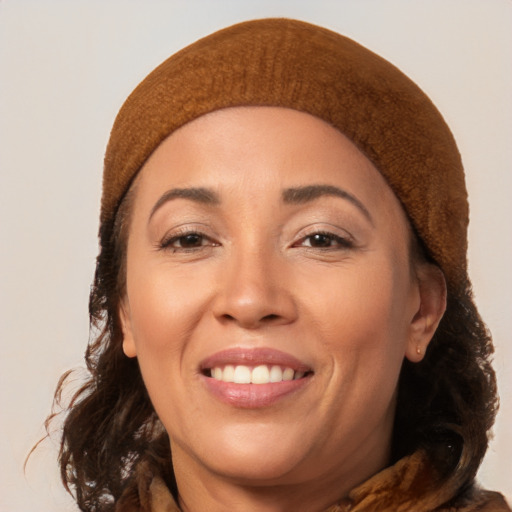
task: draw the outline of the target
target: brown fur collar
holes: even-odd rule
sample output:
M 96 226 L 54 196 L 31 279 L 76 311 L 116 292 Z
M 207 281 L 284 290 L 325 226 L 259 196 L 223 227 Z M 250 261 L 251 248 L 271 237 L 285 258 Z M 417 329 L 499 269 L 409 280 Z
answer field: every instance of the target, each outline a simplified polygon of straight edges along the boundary
M 503 497 L 497 493 L 480 490 L 474 487 L 461 494 L 449 485 L 433 486 L 432 475 L 423 452 L 417 452 L 411 456 L 406 457 L 393 466 L 385 469 L 353 490 L 349 495 L 350 505 L 333 505 L 325 512 L 511 512 Z M 179 508 L 156 468 L 147 459 L 138 464 L 135 477 L 116 505 L 115 512 L 180 512 Z

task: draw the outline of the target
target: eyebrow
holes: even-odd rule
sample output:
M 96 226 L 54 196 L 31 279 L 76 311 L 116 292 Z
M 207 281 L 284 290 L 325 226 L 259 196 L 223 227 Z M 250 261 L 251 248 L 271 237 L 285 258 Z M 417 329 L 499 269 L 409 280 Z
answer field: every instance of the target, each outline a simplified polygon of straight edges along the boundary
M 368 210 L 358 198 L 343 189 L 330 185 L 319 185 L 310 185 L 285 189 L 282 194 L 283 201 L 288 204 L 302 204 L 310 202 L 324 196 L 332 196 L 339 197 L 348 201 L 358 208 L 373 225 L 373 219 Z M 159 208 L 168 202 L 177 199 L 187 199 L 199 203 L 210 205 L 218 205 L 221 201 L 219 195 L 211 189 L 200 187 L 194 187 L 190 188 L 174 188 L 167 191 L 161 196 L 152 208 L 148 221 L 149 221 Z
M 153 207 L 148 219 L 149 221 L 159 208 L 160 208 L 166 203 L 175 199 L 187 199 L 199 203 L 212 205 L 216 205 L 220 203 L 220 199 L 217 193 L 209 189 L 203 188 L 176 188 L 166 191 L 158 200 Z
M 353 195 L 343 189 L 330 185 L 322 185 L 311 185 L 300 187 L 285 189 L 282 196 L 285 203 L 292 204 L 301 204 L 313 201 L 324 196 L 332 196 L 339 197 L 348 201 L 358 208 L 370 222 L 372 224 L 374 224 L 373 219 L 370 213 L 363 203 Z

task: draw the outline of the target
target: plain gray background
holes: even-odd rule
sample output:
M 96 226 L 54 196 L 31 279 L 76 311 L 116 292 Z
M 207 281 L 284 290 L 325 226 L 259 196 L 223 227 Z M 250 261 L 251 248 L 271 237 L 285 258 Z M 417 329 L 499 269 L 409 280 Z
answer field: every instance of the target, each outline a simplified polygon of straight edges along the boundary
M 56 1 L 0 0 L 0 428 L 0 512 L 52 512 L 76 509 L 62 489 L 58 479 L 55 442 L 45 441 L 32 457 L 23 475 L 23 461 L 31 446 L 43 435 L 42 423 L 51 406 L 53 390 L 62 371 L 80 365 L 88 336 L 87 300 L 94 269 L 103 153 L 115 114 L 130 91 L 153 67 L 183 46 L 215 30 L 245 19 L 274 16 L 294 17 L 325 26 L 357 40 L 397 65 L 427 92 L 444 115 L 455 134 L 466 167 L 471 209 L 469 267 L 480 312 L 494 334 L 502 403 L 494 439 L 479 476 L 485 486 L 502 491 L 511 499 L 512 421 L 512 277 L 511 180 L 512 146 L 512 2 L 508 0 L 360 0 L 270 1 L 232 0 L 146 1 L 120 0 Z

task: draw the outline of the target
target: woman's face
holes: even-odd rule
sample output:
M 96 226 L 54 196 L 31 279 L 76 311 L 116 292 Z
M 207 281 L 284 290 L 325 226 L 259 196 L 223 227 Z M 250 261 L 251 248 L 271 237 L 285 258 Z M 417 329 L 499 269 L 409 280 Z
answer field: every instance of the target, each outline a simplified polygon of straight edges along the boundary
M 339 479 L 356 483 L 388 462 L 398 376 L 404 357 L 417 358 L 414 331 L 420 311 L 420 290 L 410 262 L 410 235 L 408 223 L 395 196 L 368 159 L 342 134 L 316 117 L 283 108 L 248 107 L 222 110 L 191 122 L 167 138 L 152 155 L 138 176 L 128 240 L 126 293 L 121 312 L 126 356 L 137 357 L 150 398 L 170 437 L 178 482 L 181 473 L 265 485 Z

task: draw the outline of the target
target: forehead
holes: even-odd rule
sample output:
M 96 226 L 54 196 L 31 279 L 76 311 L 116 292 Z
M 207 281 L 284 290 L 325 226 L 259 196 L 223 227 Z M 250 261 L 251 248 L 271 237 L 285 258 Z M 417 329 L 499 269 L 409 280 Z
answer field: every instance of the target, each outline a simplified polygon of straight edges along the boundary
M 221 110 L 202 116 L 178 129 L 160 144 L 143 167 L 138 177 L 138 191 L 148 202 L 155 201 L 167 190 L 177 187 L 207 187 L 231 198 L 240 193 L 246 200 L 252 196 L 259 204 L 281 197 L 283 189 L 317 184 L 338 186 L 352 194 L 380 215 L 406 218 L 398 200 L 380 173 L 371 162 L 346 136 L 324 121 L 306 113 L 280 107 L 239 107 Z
M 160 144 L 142 168 L 141 175 L 166 175 L 169 181 L 189 181 L 199 178 L 225 181 L 230 177 L 235 180 L 241 179 L 244 174 L 255 172 L 270 174 L 276 179 L 305 180 L 309 171 L 313 177 L 330 171 L 334 179 L 345 171 L 349 171 L 356 175 L 359 182 L 365 182 L 369 189 L 383 189 L 386 185 L 384 179 L 362 152 L 344 135 L 324 121 L 308 114 L 280 107 L 239 107 L 216 111 L 198 118 L 177 130 Z

